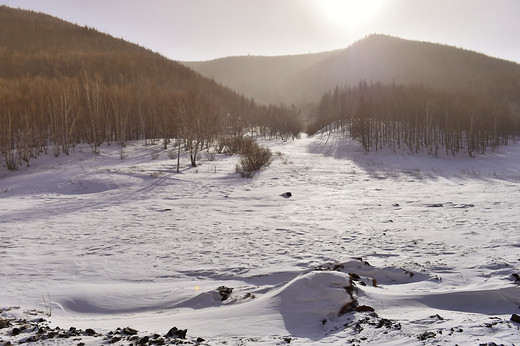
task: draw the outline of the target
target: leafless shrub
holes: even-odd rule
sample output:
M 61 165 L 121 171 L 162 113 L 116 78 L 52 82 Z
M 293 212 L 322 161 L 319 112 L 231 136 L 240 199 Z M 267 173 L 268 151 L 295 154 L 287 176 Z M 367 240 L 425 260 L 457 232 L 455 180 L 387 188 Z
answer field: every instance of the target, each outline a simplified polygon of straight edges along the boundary
M 209 161 L 214 161 L 216 158 L 216 153 L 214 152 L 208 152 L 206 156 L 206 160 Z
M 257 143 L 253 139 L 249 137 L 239 136 L 219 136 L 216 141 L 216 148 L 217 152 L 222 153 L 229 154 L 227 155 L 239 154 L 245 151 L 251 150 L 249 148 Z
M 239 163 L 236 168 L 236 172 L 241 174 L 242 177 L 251 178 L 261 169 L 271 164 L 272 158 L 272 153 L 270 149 L 266 147 L 260 146 L 255 142 L 253 140 L 252 144 L 247 149 L 242 151 L 240 155 L 240 159 Z

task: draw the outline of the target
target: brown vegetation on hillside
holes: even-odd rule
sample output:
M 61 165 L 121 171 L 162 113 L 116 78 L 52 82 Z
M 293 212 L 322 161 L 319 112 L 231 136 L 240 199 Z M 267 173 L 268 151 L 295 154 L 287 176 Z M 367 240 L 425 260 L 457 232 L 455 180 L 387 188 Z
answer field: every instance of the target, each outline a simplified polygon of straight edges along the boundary
M 148 141 L 179 139 L 192 157 L 192 165 L 196 165 L 197 152 L 213 144 L 220 137 L 239 137 L 252 130 L 257 134 L 287 138 L 298 135 L 301 128 L 296 109 L 280 106 L 259 106 L 252 101 L 202 76 L 185 66 L 138 46 L 85 27 L 80 27 L 43 14 L 0 6 L 0 153 L 9 169 L 15 169 L 24 162 L 28 164 L 30 159 L 51 149 L 54 154 L 67 153 L 76 143 L 87 142 L 97 153 L 101 144 L 114 142 L 124 146 L 127 141 L 141 139 Z
M 517 104 L 506 99 L 496 99 L 469 92 L 452 92 L 419 85 L 371 84 L 361 82 L 355 87 L 336 87 L 334 91 L 325 93 L 314 116 L 314 122 L 308 130 L 311 134 L 323 128 L 329 131 L 338 131 L 359 140 L 367 151 L 378 150 L 388 147 L 394 150 L 406 148 L 416 153 L 425 149 L 436 157 L 441 149 L 447 154 L 455 154 L 464 150 L 471 157 L 475 151 L 483 153 L 489 148 L 493 149 L 519 136 L 520 124 L 520 109 Z

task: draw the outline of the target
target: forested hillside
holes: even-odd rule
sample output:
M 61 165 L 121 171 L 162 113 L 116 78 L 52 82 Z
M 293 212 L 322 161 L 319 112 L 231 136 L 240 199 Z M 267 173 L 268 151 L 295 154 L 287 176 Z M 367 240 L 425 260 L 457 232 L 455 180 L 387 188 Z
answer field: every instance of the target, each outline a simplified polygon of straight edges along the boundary
M 436 156 L 443 151 L 447 154 L 455 154 L 462 151 L 471 156 L 476 152 L 483 153 L 520 136 L 520 65 L 458 48 L 422 42 L 414 42 L 381 35 L 374 35 L 355 44 L 347 50 L 316 65 L 295 79 L 302 85 L 312 80 L 317 88 L 325 88 L 337 83 L 322 96 L 307 132 L 312 133 L 333 123 L 329 129 L 341 131 L 360 141 L 367 151 L 389 147 L 394 150 L 406 148 L 416 153 L 424 149 Z
M 302 94 L 309 98 L 320 98 L 323 92 L 345 85 L 355 86 L 360 82 L 391 84 L 419 84 L 451 91 L 462 91 L 485 94 L 496 99 L 517 98 L 520 94 L 520 65 L 512 62 L 490 57 L 479 53 L 445 45 L 407 40 L 384 35 L 372 35 L 355 43 L 341 52 L 314 65 L 304 72 L 291 78 L 288 82 L 292 87 L 313 85 L 313 87 L 303 87 Z
M 459 48 L 425 42 L 411 41 L 384 35 L 371 35 L 342 50 L 319 54 L 279 57 L 237 57 L 189 64 L 202 73 L 222 76 L 218 80 L 232 87 L 242 87 L 251 96 L 269 97 L 263 90 L 268 90 L 271 94 L 285 97 L 286 102 L 295 102 L 308 116 L 307 132 L 311 134 L 325 127 L 342 132 L 359 140 L 367 150 L 379 150 L 386 146 L 393 149 L 408 148 L 415 153 L 425 148 L 434 155 L 444 152 L 451 154 L 463 151 L 470 155 L 496 147 L 519 135 L 520 125 L 520 65 Z M 249 78 L 256 75 L 263 71 L 263 78 Z M 236 84 L 239 77 L 242 84 Z
M 88 28 L 71 24 L 48 15 L 0 6 L 0 152 L 8 169 L 15 169 L 21 164 L 51 149 L 54 154 L 66 153 L 78 142 L 88 142 L 96 153 L 102 143 L 116 142 L 123 146 L 130 140 L 182 139 L 183 147 L 195 156 L 197 150 L 217 140 L 224 144 L 228 137 L 241 137 L 247 129 L 255 128 L 262 135 L 289 137 L 298 134 L 301 129 L 296 108 L 257 105 L 251 100 L 200 75 L 184 65 L 167 59 L 146 49 Z
M 466 152 L 470 157 L 475 153 L 484 153 L 489 149 L 494 149 L 519 136 L 520 122 L 520 109 L 516 103 L 503 99 L 496 99 L 467 91 L 448 91 L 420 85 L 372 84 L 361 82 L 355 87 L 338 87 L 324 94 L 316 112 L 313 117 L 314 123 L 310 125 L 308 132 L 313 133 L 324 128 L 328 131 L 339 132 L 358 140 L 367 151 L 389 148 L 394 150 L 407 149 L 416 153 L 424 150 L 435 156 L 443 152 L 454 155 L 459 152 Z
M 391 84 L 421 84 L 437 88 L 452 90 L 463 90 L 488 94 L 496 98 L 517 98 L 520 93 L 520 65 L 512 62 L 494 58 L 475 52 L 440 44 L 407 40 L 384 35 L 371 35 L 344 49 L 326 53 L 289 56 L 283 57 L 235 57 L 204 62 L 186 63 L 204 75 L 212 76 L 218 81 L 234 89 L 243 90 L 247 96 L 276 102 L 276 95 L 285 95 L 285 103 L 294 103 L 300 107 L 307 107 L 311 103 L 317 104 L 324 92 L 343 85 L 355 86 L 360 82 Z M 263 71 L 265 78 L 255 78 L 259 71 Z M 265 90 L 269 90 L 271 96 L 267 97 Z M 273 75 L 264 71 L 277 71 Z

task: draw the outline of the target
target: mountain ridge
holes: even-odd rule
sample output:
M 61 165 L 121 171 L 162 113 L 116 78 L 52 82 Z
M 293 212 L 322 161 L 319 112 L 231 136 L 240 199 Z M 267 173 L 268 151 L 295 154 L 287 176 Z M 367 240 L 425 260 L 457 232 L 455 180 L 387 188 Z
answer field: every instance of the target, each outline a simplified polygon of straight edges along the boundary
M 261 102 L 274 103 L 282 101 L 279 95 L 288 96 L 284 101 L 302 106 L 311 103 L 316 103 L 323 94 L 336 86 L 355 85 L 360 81 L 405 84 L 423 84 L 439 88 L 469 88 L 481 92 L 496 88 L 495 94 L 517 92 L 520 88 L 520 65 L 515 62 L 488 56 L 484 54 L 443 44 L 409 40 L 381 34 L 372 34 L 354 43 L 346 48 L 323 53 L 303 54 L 292 56 L 272 57 L 253 57 L 231 57 L 195 63 L 185 62 L 181 63 L 235 90 L 240 89 L 245 95 Z M 282 71 L 272 80 L 260 79 L 263 83 L 253 83 L 252 72 L 256 75 L 262 74 L 260 67 L 267 71 Z M 301 60 L 307 63 L 283 72 L 282 66 L 291 65 L 291 61 Z M 229 66 L 231 61 L 242 64 L 238 70 L 224 65 L 226 61 Z M 245 67 L 248 61 L 256 64 L 255 69 Z M 263 76 L 269 76 L 270 72 L 264 72 Z
M 286 75 L 301 73 L 310 66 L 328 57 L 338 54 L 341 50 L 333 50 L 324 52 L 304 54 L 273 56 L 257 56 L 253 55 L 243 56 L 232 56 L 203 61 L 188 62 L 184 61 L 180 62 L 207 77 L 215 80 L 237 91 L 239 90 L 247 95 L 254 95 L 255 100 L 264 103 L 282 103 L 283 99 L 278 92 L 270 92 L 263 86 L 268 83 L 275 85 L 282 85 L 285 81 Z M 270 64 L 270 68 L 265 68 L 265 64 Z M 259 81 L 260 83 L 251 83 L 252 80 Z M 230 75 L 229 70 L 232 70 L 234 74 Z

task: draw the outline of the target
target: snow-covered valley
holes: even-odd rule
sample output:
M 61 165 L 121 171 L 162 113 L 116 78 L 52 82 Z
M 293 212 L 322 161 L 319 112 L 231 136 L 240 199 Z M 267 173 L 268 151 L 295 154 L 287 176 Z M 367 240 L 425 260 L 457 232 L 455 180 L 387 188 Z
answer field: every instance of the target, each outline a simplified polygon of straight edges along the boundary
M 520 312 L 520 207 L 520 145 L 512 144 L 478 157 L 413 155 L 407 153 L 365 152 L 357 143 L 333 136 L 317 135 L 290 141 L 265 141 L 276 157 L 271 165 L 251 180 L 234 173 L 238 157 L 203 153 L 198 168 L 190 168 L 188 159 L 183 157 L 181 173 L 176 173 L 175 163 L 159 144 L 145 146 L 143 142 L 133 142 L 125 148 L 124 160 L 119 146 L 103 146 L 99 155 L 92 154 L 88 146 L 77 146 L 70 155 L 42 157 L 16 172 L 0 171 L 0 316 L 12 325 L 0 329 L 0 343 L 24 340 L 35 334 L 28 329 L 15 336 L 12 332 L 15 319 L 44 317 L 50 327 L 94 329 L 97 335 L 81 335 L 79 341 L 92 345 L 114 341 L 105 335 L 119 326 L 138 330 L 137 337 L 125 336 L 115 344 L 137 343 L 145 336 L 167 333 L 173 326 L 188 330 L 186 342 L 215 345 L 352 344 L 519 344 L 520 324 L 509 319 Z M 61 338 L 59 344 L 78 344 L 78 338 Z M 233 288 L 226 300 L 219 288 Z M 55 339 L 39 340 L 42 344 L 59 342 Z

